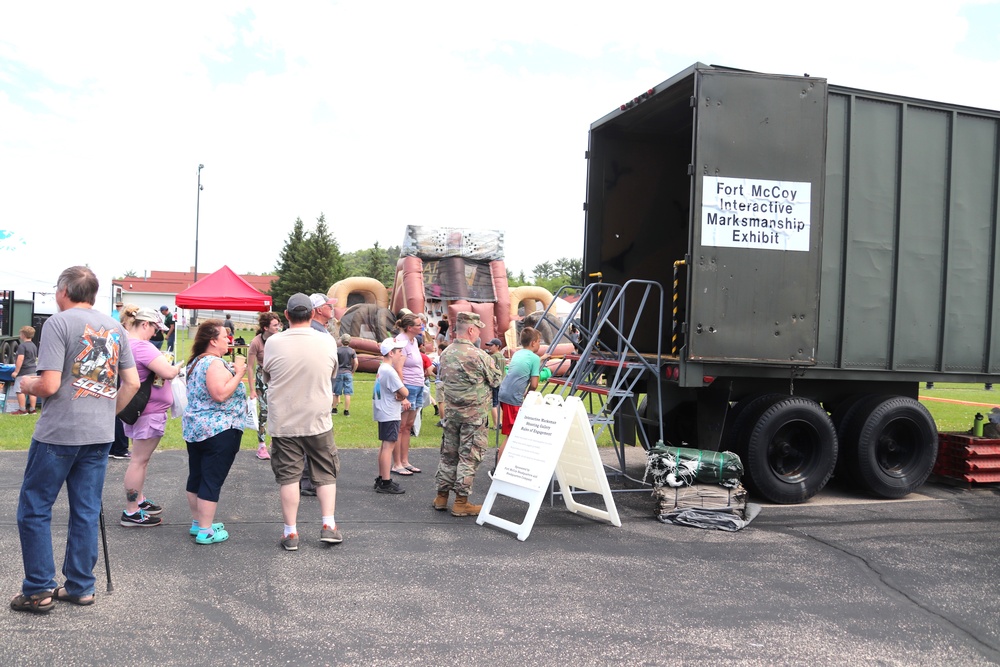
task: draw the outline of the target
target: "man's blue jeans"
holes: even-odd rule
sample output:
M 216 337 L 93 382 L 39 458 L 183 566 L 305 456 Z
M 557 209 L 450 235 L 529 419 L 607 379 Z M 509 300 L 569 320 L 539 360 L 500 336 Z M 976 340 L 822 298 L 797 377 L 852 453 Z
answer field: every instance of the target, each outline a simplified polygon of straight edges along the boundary
M 46 444 L 32 439 L 17 509 L 17 518 L 25 575 L 22 587 L 22 594 L 31 595 L 57 587 L 51 532 L 52 507 L 65 482 L 69 504 L 69 518 L 63 571 L 67 593 L 74 596 L 87 596 L 94 593 L 95 578 L 93 571 L 98 559 L 98 532 L 104 482 L 111 443 L 76 446 Z

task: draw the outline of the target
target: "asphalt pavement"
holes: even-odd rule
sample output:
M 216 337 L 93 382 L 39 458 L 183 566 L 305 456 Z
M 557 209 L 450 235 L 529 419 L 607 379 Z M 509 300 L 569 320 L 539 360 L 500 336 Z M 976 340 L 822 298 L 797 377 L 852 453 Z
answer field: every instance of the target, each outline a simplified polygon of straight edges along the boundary
M 557 497 L 554 507 L 545 502 L 526 542 L 500 529 L 431 509 L 437 450 L 420 449 L 410 459 L 425 472 L 399 481 L 407 492 L 399 497 L 373 493 L 376 450 L 343 450 L 336 516 L 346 540 L 332 547 L 319 542 L 320 516 L 315 498 L 303 498 L 298 524 L 303 542 L 296 553 L 279 548 L 282 524 L 277 488 L 268 465 L 242 450 L 224 487 L 216 520 L 225 522 L 231 537 L 226 543 L 199 547 L 188 535 L 190 520 L 183 489 L 188 468 L 185 451 L 157 451 L 150 464 L 146 493 L 165 508 L 161 528 L 119 527 L 125 461 L 111 461 L 104 493 L 113 593 L 107 594 L 103 555 L 97 566 L 97 604 L 85 608 L 62 603 L 46 616 L 0 611 L 2 664 L 121 665 L 607 665 L 715 664 L 754 665 L 979 665 L 1000 663 L 1000 539 L 1000 494 L 996 487 L 967 489 L 928 484 L 904 501 L 874 501 L 834 487 L 802 506 L 764 506 L 754 522 L 737 534 L 660 524 L 655 518 L 649 493 L 615 493 L 621 528 L 570 513 Z M 10 597 L 19 591 L 22 571 L 15 515 L 26 452 L 0 452 L 0 576 Z M 64 495 L 56 505 L 53 533 L 56 554 L 63 553 L 67 516 Z M 524 506 L 501 498 L 497 513 L 518 521 Z M 642 477 L 642 450 L 629 450 L 629 474 Z M 481 503 L 489 483 L 483 465 L 472 498 Z

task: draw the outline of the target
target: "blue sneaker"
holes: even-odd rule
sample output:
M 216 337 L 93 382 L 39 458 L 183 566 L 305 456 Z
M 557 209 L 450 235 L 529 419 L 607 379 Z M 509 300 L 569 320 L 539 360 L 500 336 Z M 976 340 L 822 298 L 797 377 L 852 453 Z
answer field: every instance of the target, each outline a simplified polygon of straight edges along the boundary
M 190 536 L 197 537 L 199 529 L 197 524 L 193 523 L 189 531 Z M 212 523 L 212 531 L 217 531 L 221 530 L 225 528 L 224 523 Z
M 228 532 L 224 529 L 214 530 L 214 533 L 210 534 L 199 533 L 196 537 L 196 543 L 198 544 L 205 545 L 217 543 L 225 541 L 229 538 Z

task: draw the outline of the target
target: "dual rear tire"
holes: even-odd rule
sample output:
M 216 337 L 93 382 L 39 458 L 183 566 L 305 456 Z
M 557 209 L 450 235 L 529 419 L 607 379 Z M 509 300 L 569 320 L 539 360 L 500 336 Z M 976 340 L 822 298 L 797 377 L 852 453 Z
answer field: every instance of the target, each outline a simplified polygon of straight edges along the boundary
M 723 436 L 722 447 L 740 454 L 746 472 L 745 483 L 752 493 L 775 503 L 787 504 L 804 502 L 820 491 L 837 471 L 837 476 L 877 497 L 898 498 L 908 494 L 926 481 L 937 457 L 937 429 L 929 413 L 917 400 L 900 396 L 862 396 L 846 402 L 834 412 L 833 418 L 816 402 L 807 398 L 770 394 L 746 398 L 731 410 Z
M 925 482 L 932 470 L 938 454 L 938 435 L 935 422 L 926 408 L 914 399 L 900 396 L 868 396 L 857 401 L 844 414 L 837 428 L 843 445 L 837 470 L 837 476 L 875 496 L 886 498 L 900 498 L 907 495 Z

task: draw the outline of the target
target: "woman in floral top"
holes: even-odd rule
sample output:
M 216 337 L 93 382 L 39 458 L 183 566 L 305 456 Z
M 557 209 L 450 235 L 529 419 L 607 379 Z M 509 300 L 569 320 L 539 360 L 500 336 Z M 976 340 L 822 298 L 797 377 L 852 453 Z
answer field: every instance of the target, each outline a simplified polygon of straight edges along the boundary
M 240 355 L 232 365 L 221 358 L 229 350 L 228 333 L 220 320 L 208 320 L 199 326 L 191 351 L 192 359 L 187 366 L 187 407 L 182 420 L 182 431 L 189 455 L 189 475 L 186 488 L 193 521 L 191 531 L 198 544 L 210 544 L 225 541 L 229 536 L 222 523 L 213 523 L 221 489 L 239 449 L 247 417 L 246 391 L 242 381 L 247 362 Z

